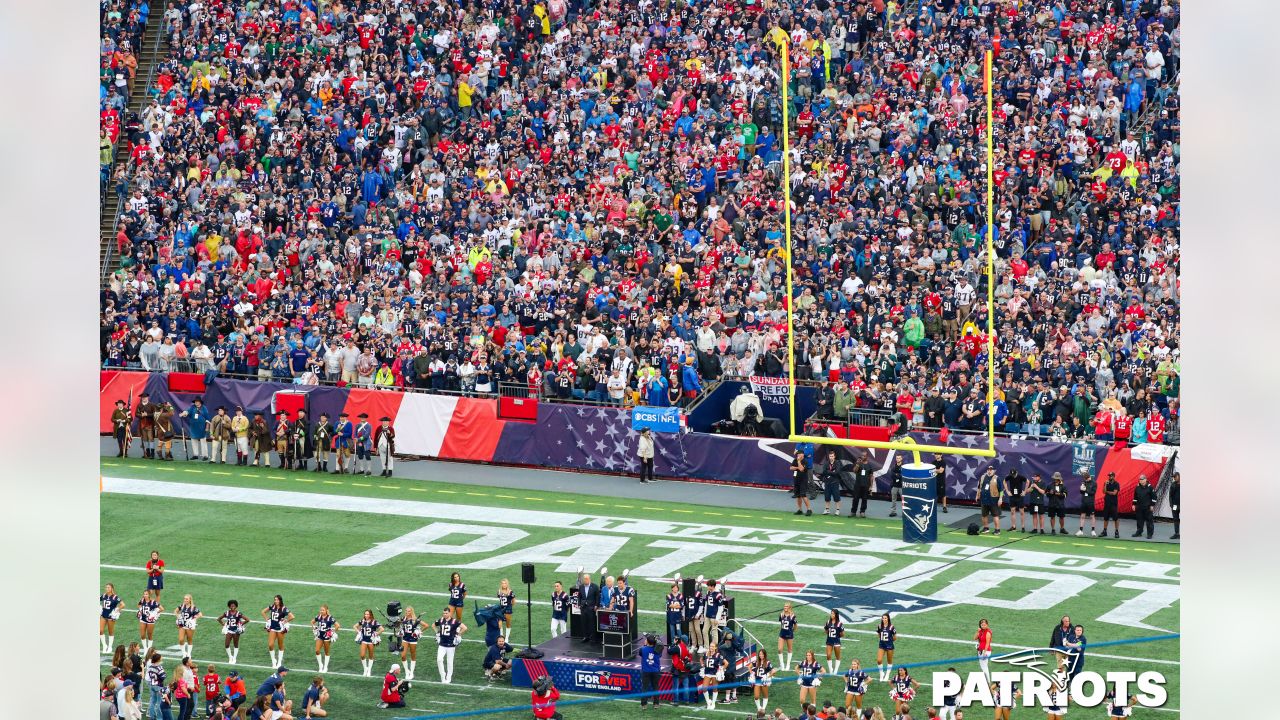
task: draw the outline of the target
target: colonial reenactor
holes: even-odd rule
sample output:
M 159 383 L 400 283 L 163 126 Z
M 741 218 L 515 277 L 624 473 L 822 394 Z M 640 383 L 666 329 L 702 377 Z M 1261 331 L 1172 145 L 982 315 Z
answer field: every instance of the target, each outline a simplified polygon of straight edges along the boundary
M 270 455 L 273 445 L 271 431 L 260 412 L 256 412 L 252 423 L 249 429 L 249 437 L 253 452 L 253 461 L 251 465 L 257 467 L 260 460 L 263 467 L 268 467 L 270 463 Z
M 160 459 L 173 461 L 172 442 L 174 435 L 174 409 L 171 403 L 167 402 L 152 405 L 155 409 L 154 418 L 154 436 L 158 446 L 162 453 L 156 453 Z
M 293 425 L 293 432 L 291 454 L 295 469 L 303 471 L 307 470 L 307 461 L 311 454 L 311 434 L 305 410 L 299 409 L 297 413 L 297 418 Z
M 134 413 L 134 417 L 138 418 L 138 428 L 144 458 L 154 458 L 154 418 L 156 406 L 151 403 L 147 392 L 139 395 L 139 403 Z
M 195 460 L 209 460 L 208 434 L 209 434 L 208 424 L 211 418 L 209 410 L 204 406 L 201 398 L 196 398 L 189 409 L 181 413 L 180 417 L 185 418 L 189 434 L 195 449 Z
M 327 472 L 329 455 L 333 440 L 333 429 L 329 422 L 327 413 L 321 413 L 313 434 L 313 438 L 317 464 L 315 471 L 320 472 Z
M 333 430 L 334 440 L 334 449 L 337 462 L 337 468 L 333 474 L 342 474 L 347 471 L 347 467 L 350 463 L 353 449 L 353 440 L 354 428 L 348 417 L 348 413 L 342 412 Z
M 292 469 L 292 462 L 290 446 L 293 429 L 285 411 L 278 411 L 277 416 L 277 423 L 274 433 L 274 447 L 278 455 L 280 469 Z
M 394 463 L 393 457 L 395 450 L 395 431 L 388 416 L 380 417 L 380 423 L 375 432 L 374 441 L 382 468 L 380 475 L 384 477 L 391 477 Z
M 231 421 L 231 428 L 236 446 L 237 465 L 248 465 L 250 441 L 249 435 L 250 421 L 245 415 L 242 407 L 236 406 L 235 414 Z
M 118 444 L 118 453 L 116 457 L 124 457 L 126 453 L 129 439 L 129 427 L 131 423 L 131 414 L 127 408 L 125 400 L 117 400 L 111 418 L 113 436 Z
M 215 414 L 209 421 L 208 430 L 212 443 L 213 454 L 207 459 L 211 463 L 217 462 L 225 465 L 227 454 L 227 447 L 233 443 L 232 420 L 227 414 L 225 406 L 219 406 Z
M 362 473 L 367 476 L 371 476 L 372 427 L 368 421 L 368 413 L 360 413 L 358 417 L 360 421 L 354 429 L 356 461 L 356 474 Z

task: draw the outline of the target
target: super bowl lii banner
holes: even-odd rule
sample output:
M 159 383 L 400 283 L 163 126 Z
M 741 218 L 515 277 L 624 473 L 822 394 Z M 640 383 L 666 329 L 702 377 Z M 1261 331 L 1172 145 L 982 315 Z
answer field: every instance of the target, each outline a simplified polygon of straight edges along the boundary
M 903 541 L 911 543 L 931 543 L 937 540 L 937 517 L 935 477 L 936 469 L 935 465 L 924 463 L 910 463 L 902 467 Z

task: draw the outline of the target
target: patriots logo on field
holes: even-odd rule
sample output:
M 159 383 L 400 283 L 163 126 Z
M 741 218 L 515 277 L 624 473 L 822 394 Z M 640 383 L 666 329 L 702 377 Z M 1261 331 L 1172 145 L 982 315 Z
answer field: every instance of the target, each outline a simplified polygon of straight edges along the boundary
M 953 603 L 914 594 L 874 588 L 828 584 L 775 581 L 730 581 L 729 589 L 753 592 L 790 601 L 794 604 L 808 604 L 839 612 L 844 622 L 857 624 L 877 621 L 886 611 L 892 615 L 921 612 L 951 605 Z

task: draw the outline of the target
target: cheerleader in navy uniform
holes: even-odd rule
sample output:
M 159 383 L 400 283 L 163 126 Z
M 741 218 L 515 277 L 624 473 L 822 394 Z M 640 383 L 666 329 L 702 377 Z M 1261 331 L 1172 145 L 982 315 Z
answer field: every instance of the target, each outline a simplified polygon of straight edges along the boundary
M 501 603 L 503 612 L 503 617 L 499 622 L 499 628 L 505 639 L 509 641 L 512 628 L 512 616 L 516 602 L 516 595 L 511 589 L 508 579 L 505 578 L 501 580 L 499 589 L 497 595 L 497 599 Z
M 889 681 L 892 673 L 896 636 L 896 629 L 892 623 L 890 614 L 886 612 L 882 615 L 876 631 L 878 640 L 878 646 L 876 659 L 880 681 Z
M 564 592 L 562 583 L 557 580 L 554 585 L 551 601 L 552 612 L 551 619 L 551 637 L 554 638 L 567 632 L 567 624 L 570 602 L 568 594 Z
M 674 646 L 682 633 L 681 628 L 683 616 L 684 597 L 680 590 L 679 582 L 672 584 L 669 592 L 665 599 L 666 607 L 667 642 L 668 646 Z
M 248 623 L 248 618 L 238 610 L 238 601 L 232 599 L 227 602 L 227 610 L 218 619 L 223 628 L 222 632 L 224 636 L 224 645 L 229 663 L 236 664 L 238 659 L 239 643 L 244 630 Z
M 862 709 L 863 697 L 866 693 L 870 680 L 869 675 L 861 669 L 860 661 L 852 658 L 849 670 L 844 674 L 845 686 L 845 713 L 852 716 L 855 708 L 859 713 Z
M 319 609 L 319 613 L 313 618 L 312 627 L 315 640 L 315 654 L 319 673 L 327 672 L 331 653 L 332 642 L 340 629 L 340 624 L 331 614 L 328 606 L 322 604 Z
M 438 645 L 437 664 L 441 682 L 445 684 L 451 683 L 456 647 L 461 643 L 461 637 L 467 628 L 454 616 L 453 608 L 450 604 L 445 610 L 441 618 L 434 623 Z
M 422 621 L 417 617 L 412 605 L 406 609 L 404 618 L 401 625 L 402 644 L 401 659 L 406 671 L 405 680 L 413 680 L 416 667 L 417 646 L 420 640 Z
M 824 625 L 827 665 L 827 672 L 834 675 L 839 674 L 842 648 L 841 644 L 844 631 L 843 624 L 837 610 L 832 610 L 827 621 Z
M 895 712 L 900 714 L 904 712 L 903 707 L 914 699 L 916 691 L 919 687 L 919 683 L 909 675 L 906 667 L 900 667 L 891 682 L 891 689 L 890 698 L 895 702 Z
M 183 657 L 192 657 L 195 632 L 198 620 L 204 615 L 195 604 L 191 595 L 187 594 L 183 598 L 182 602 L 175 612 L 179 647 L 180 646 Z
M 107 583 L 100 597 L 100 649 L 103 654 L 108 654 L 112 653 L 114 646 L 115 625 L 120 615 L 120 610 L 122 603 L 121 598 L 117 595 L 113 584 Z
M 459 573 L 455 572 L 451 575 L 448 591 L 449 595 L 448 605 L 455 620 L 461 621 L 464 602 L 467 595 L 466 585 L 461 581 Z
M 285 646 L 284 642 L 290 623 L 295 617 L 283 602 L 282 596 L 277 594 L 270 605 L 262 610 L 262 615 L 266 623 L 266 629 L 268 636 L 268 646 L 271 662 L 271 667 L 277 667 L 283 665 Z
M 769 697 L 769 690 L 777 670 L 769 660 L 766 651 L 762 648 L 757 650 L 756 654 L 750 659 L 748 667 L 748 679 L 753 688 L 753 694 L 757 710 L 762 712 L 766 711 Z
M 798 623 L 797 617 L 793 611 L 791 603 L 786 602 L 779 616 L 779 636 L 778 643 L 779 661 L 783 671 L 790 671 L 793 657 L 794 634 Z
M 375 647 L 381 640 L 382 625 L 374 618 L 372 610 L 366 608 L 361 620 L 355 624 L 356 641 L 359 646 L 359 654 L 365 677 L 371 677 L 375 658 Z
M 155 596 L 153 591 L 148 588 L 143 594 L 137 605 L 137 615 L 139 622 L 140 641 L 144 655 L 149 655 L 149 650 L 153 647 L 154 630 L 155 624 L 159 615 L 164 609 Z
M 1050 700 L 1048 705 L 1044 707 L 1048 720 L 1063 720 L 1066 716 L 1068 712 L 1068 702 L 1066 693 L 1055 688 L 1050 688 Z
M 994 720 L 1010 720 L 1012 709 L 1017 703 L 1022 694 L 1015 681 L 1010 687 L 1010 695 L 1006 698 L 1001 698 L 1000 691 L 1000 687 L 998 683 L 991 683 L 992 696 L 995 700 Z M 952 714 L 956 711 L 952 707 Z
M 800 717 L 803 717 L 808 704 L 816 703 L 816 690 L 821 684 L 821 667 L 817 661 L 815 653 L 811 650 L 806 652 L 801 663 L 797 666 L 797 683 L 799 687 L 799 699 L 801 707 Z
M 1117 688 L 1113 686 L 1106 694 L 1106 708 L 1108 717 L 1116 718 L 1129 717 L 1132 711 L 1132 703 L 1127 695 L 1117 693 Z
M 718 645 L 712 641 L 708 647 L 701 664 L 702 692 L 708 708 L 714 710 L 716 705 L 718 692 L 718 683 L 724 679 L 727 662 L 720 653 Z

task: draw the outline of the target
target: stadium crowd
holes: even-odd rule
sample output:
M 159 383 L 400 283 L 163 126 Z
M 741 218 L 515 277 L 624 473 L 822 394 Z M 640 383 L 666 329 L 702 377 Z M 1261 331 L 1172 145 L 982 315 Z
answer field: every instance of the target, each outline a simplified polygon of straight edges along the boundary
M 983 412 L 1042 434 L 1114 437 L 1122 418 L 1177 427 L 1179 384 L 1179 38 L 1177 0 L 816 2 L 638 0 L 432 3 L 196 0 L 166 6 L 167 51 L 140 117 L 108 120 L 125 89 L 104 90 L 104 131 L 123 127 L 136 172 L 115 186 L 124 207 L 101 306 L 103 366 L 165 371 L 188 362 L 201 371 L 287 380 L 491 393 L 500 381 L 522 383 L 550 395 L 662 405 L 696 394 L 709 378 L 787 373 L 779 54 L 789 46 L 796 377 L 818 381 L 836 409 L 906 407 L 919 425 L 977 428 Z M 987 305 L 984 51 L 994 62 L 994 304 Z M 998 403 L 985 408 L 986 321 L 994 313 Z

